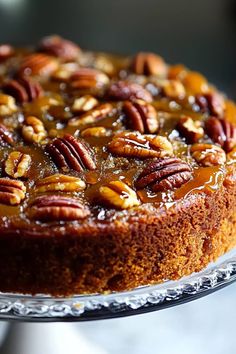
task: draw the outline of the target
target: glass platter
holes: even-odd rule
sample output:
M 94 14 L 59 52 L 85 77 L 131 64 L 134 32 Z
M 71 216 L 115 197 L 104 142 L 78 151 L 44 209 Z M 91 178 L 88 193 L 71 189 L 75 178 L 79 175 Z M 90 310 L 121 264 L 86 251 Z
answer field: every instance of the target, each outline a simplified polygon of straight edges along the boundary
M 211 264 L 203 271 L 183 278 L 177 281 L 167 281 L 161 284 L 144 286 L 129 291 L 102 295 L 98 294 L 90 295 L 78 295 L 68 298 L 56 298 L 41 295 L 35 296 L 4 293 L 0 293 L 0 319 L 36 322 L 65 321 L 85 321 L 128 316 L 158 310 L 188 302 L 209 294 L 236 281 L 236 248 L 222 257 L 216 262 Z

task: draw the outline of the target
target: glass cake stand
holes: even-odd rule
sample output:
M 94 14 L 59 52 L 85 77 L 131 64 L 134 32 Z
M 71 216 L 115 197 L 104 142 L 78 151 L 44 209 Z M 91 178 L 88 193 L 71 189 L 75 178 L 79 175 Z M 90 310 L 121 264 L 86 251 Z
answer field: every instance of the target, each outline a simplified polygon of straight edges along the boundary
M 49 326 L 46 331 L 43 329 L 45 325 L 39 324 L 42 322 L 60 322 L 87 321 L 121 317 L 139 314 L 163 309 L 188 302 L 209 294 L 230 284 L 236 280 L 236 248 L 222 257 L 216 262 L 209 265 L 206 269 L 202 271 L 183 278 L 177 281 L 167 281 L 161 284 L 144 286 L 125 292 L 116 292 L 108 294 L 79 295 L 68 298 L 56 298 L 41 295 L 35 296 L 4 293 L 0 293 L 0 319 L 13 321 L 10 327 L 5 344 L 1 350 L 3 354 L 14 353 L 16 347 L 18 354 L 28 353 L 25 347 L 19 350 L 19 340 L 23 347 L 25 342 L 29 344 L 28 336 L 34 337 L 34 343 L 37 343 L 37 338 L 41 338 L 43 333 L 44 342 L 60 335 L 60 331 L 70 337 L 70 343 L 79 342 L 73 346 L 76 348 L 83 343 L 85 349 L 81 353 L 105 353 L 96 347 L 96 351 L 81 338 L 77 331 L 71 338 L 72 332 L 67 325 Z M 59 351 L 55 347 L 55 354 L 63 353 L 63 351 Z M 25 322 L 38 322 L 37 326 Z M 12 349 L 11 347 L 13 342 L 17 343 Z M 50 354 L 54 353 L 50 348 Z M 63 330 L 60 326 L 64 326 Z M 31 349 L 30 353 L 34 353 Z

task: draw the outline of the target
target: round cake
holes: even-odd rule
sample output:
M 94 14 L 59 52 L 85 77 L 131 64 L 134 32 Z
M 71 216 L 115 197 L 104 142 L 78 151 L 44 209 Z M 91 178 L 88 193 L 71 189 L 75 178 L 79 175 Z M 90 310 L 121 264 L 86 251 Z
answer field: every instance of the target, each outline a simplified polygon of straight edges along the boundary
M 78 45 L 58 36 L 50 36 L 42 39 L 34 48 L 15 48 L 9 44 L 0 45 L 0 291 L 63 296 L 86 293 L 99 293 L 128 290 L 138 286 L 173 280 L 200 270 L 236 245 L 236 105 L 208 82 L 204 76 L 181 65 L 168 65 L 159 55 L 141 52 L 130 58 L 81 50 Z

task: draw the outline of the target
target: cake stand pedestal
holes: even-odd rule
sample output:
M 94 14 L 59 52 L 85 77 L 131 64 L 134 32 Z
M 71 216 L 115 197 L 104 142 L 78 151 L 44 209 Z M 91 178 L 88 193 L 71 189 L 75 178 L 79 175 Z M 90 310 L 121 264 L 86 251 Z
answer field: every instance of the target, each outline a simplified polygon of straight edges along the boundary
M 121 317 L 154 311 L 181 304 L 209 294 L 222 288 L 236 281 L 236 248 L 201 272 L 183 278 L 178 281 L 167 281 L 161 284 L 141 287 L 125 292 L 116 292 L 109 294 L 79 295 L 68 298 L 56 298 L 40 295 L 35 296 L 15 294 L 0 293 L 0 320 L 12 321 L 10 325 L 8 333 L 1 349 L 1 354 L 62 354 L 66 353 L 75 354 L 106 354 L 103 350 L 86 341 L 79 331 L 70 324 L 65 322 L 86 321 Z M 52 325 L 43 322 L 58 322 Z
M 83 336 L 73 324 L 65 323 L 57 323 L 53 324 L 49 323 L 11 323 L 9 327 L 6 337 L 1 348 L 1 354 L 68 354 L 66 353 L 75 354 L 106 354 L 108 353 L 92 344 L 88 341 Z

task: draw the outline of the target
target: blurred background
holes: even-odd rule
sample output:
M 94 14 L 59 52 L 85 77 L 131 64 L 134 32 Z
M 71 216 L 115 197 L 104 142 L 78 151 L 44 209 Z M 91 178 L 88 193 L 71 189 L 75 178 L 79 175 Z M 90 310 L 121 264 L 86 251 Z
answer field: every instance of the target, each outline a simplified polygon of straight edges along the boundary
M 56 33 L 75 41 L 83 48 L 129 54 L 142 50 L 153 51 L 162 55 L 169 63 L 183 62 L 192 69 L 201 71 L 214 83 L 236 100 L 236 0 L 230 0 L 98 0 L 0 0 L 0 42 L 9 42 L 19 45 L 31 44 L 36 42 L 44 35 Z M 184 305 L 159 312 L 130 318 L 78 324 L 76 328 L 84 333 L 87 338 L 106 349 L 108 354 L 168 354 L 172 353 L 179 354 L 234 354 L 236 346 L 235 326 L 236 314 L 235 307 L 236 285 L 232 286 L 203 299 Z

